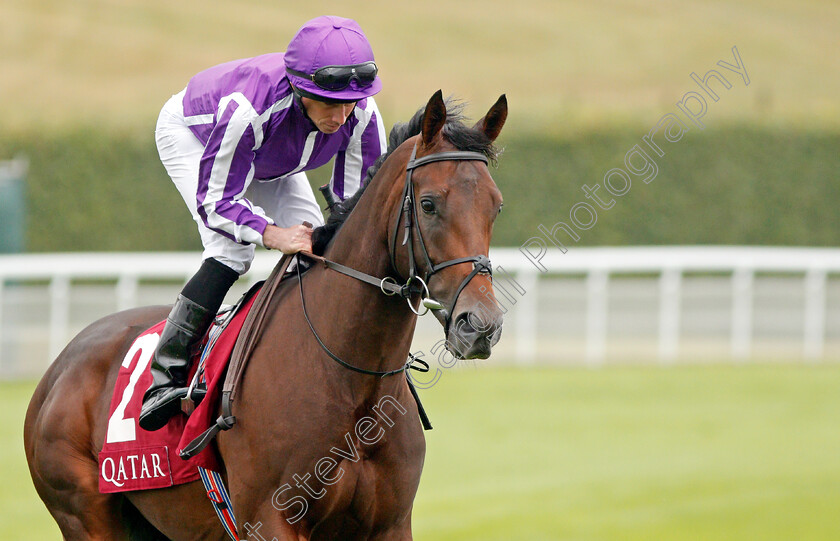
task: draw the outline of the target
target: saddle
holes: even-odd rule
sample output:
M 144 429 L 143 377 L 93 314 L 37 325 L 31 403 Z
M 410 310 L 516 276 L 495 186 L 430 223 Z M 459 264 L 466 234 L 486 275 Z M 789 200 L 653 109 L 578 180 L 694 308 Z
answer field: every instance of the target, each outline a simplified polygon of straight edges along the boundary
M 243 375 L 246 363 L 260 333 L 260 324 L 264 321 L 270 300 L 280 283 L 294 273 L 287 272 L 294 256 L 284 255 L 266 280 L 254 285 L 230 310 L 223 325 L 208 332 L 207 344 L 202 353 L 202 360 L 199 364 L 186 397 L 182 402 L 182 408 L 190 417 L 185 427 L 179 447 L 179 455 L 185 460 L 194 456 L 204 449 L 220 431 L 232 428 L 236 421 L 231 412 L 237 386 Z M 232 351 L 229 362 L 208 372 L 206 360 L 212 353 L 215 340 L 224 333 L 226 326 L 244 308 L 248 310 Z M 221 404 L 222 414 L 213 420 L 219 404 Z M 309 266 L 299 261 L 302 273 Z
M 149 367 L 165 321 L 160 322 L 138 335 L 125 355 L 117 375 L 108 414 L 106 437 L 98 456 L 100 466 L 99 489 L 103 493 L 161 488 L 196 481 L 202 468 L 209 471 L 219 471 L 220 460 L 214 448 L 205 448 L 202 452 L 182 453 L 183 448 L 207 429 L 217 415 L 223 387 L 233 389 L 242 374 L 245 346 L 251 347 L 249 340 L 237 347 L 239 336 L 253 338 L 258 332 L 256 327 L 263 318 L 267 299 L 285 276 L 290 258 L 284 258 L 266 282 L 255 285 L 232 307 L 219 313 L 206 338 L 188 390 L 189 400 L 181 404 L 190 416 L 175 416 L 160 430 L 150 432 L 140 429 L 137 418 L 142 405 L 142 391 L 153 382 Z M 231 356 L 234 362 L 228 367 Z M 228 378 L 232 381 L 224 387 Z
M 236 424 L 236 419 L 232 412 L 238 386 L 261 331 L 261 324 L 265 319 L 269 304 L 281 282 L 288 276 L 294 274 L 299 277 L 310 265 L 306 259 L 290 255 L 284 255 L 257 293 L 244 301 L 243 306 L 251 305 L 241 329 L 230 357 L 229 365 L 225 365 L 224 382 L 219 390 L 218 369 L 215 378 L 207 378 L 206 399 L 197 406 L 188 421 L 179 445 L 179 456 L 187 461 L 202 451 L 221 431 L 230 429 Z M 343 366 L 350 369 L 380 376 L 404 373 L 410 368 L 423 372 L 428 371 L 428 365 L 409 353 L 409 360 L 402 368 L 385 373 L 365 371 L 349 365 L 326 350 L 329 355 Z M 432 428 L 412 381 L 406 376 L 409 389 L 417 405 L 422 425 L 428 431 Z M 336 264 L 310 254 L 304 254 L 312 261 L 320 261 L 329 268 L 334 268 Z M 294 272 L 289 272 L 289 267 L 294 258 L 297 266 Z M 221 415 L 213 419 L 220 403 Z M 413 367 L 413 363 L 418 363 L 426 368 Z

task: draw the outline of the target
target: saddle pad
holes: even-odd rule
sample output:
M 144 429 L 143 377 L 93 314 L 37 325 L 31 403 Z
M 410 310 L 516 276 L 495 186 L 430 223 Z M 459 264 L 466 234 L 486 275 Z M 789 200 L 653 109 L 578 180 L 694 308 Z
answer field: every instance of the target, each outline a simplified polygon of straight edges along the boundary
M 199 467 L 218 471 L 220 462 L 214 447 L 209 447 L 189 460 L 183 460 L 177 451 L 189 441 L 188 434 L 199 433 L 209 424 L 217 410 L 224 373 L 237 337 L 252 302 L 252 297 L 233 318 L 219 337 L 206 360 L 205 375 L 207 382 L 207 395 L 189 418 L 184 415 L 176 415 L 160 430 L 149 432 L 139 428 L 138 420 L 144 393 L 152 383 L 151 360 L 159 340 L 165 321 L 158 323 L 137 337 L 125 356 L 120 367 L 111 401 L 105 442 L 99 454 L 99 489 L 101 493 L 108 493 L 163 488 L 199 480 Z M 182 436 L 187 442 L 181 445 Z
M 247 299 L 216 341 L 206 360 L 204 368 L 204 376 L 207 394 L 189 417 L 181 434 L 177 447 L 178 453 L 214 423 L 219 414 L 219 406 L 227 368 L 236 342 L 247 316 L 258 296 L 255 292 Z M 192 463 L 194 459 L 203 456 L 209 446 L 191 459 L 186 459 L 187 463 Z M 179 457 L 181 463 L 185 460 Z M 214 469 L 203 466 L 208 469 Z

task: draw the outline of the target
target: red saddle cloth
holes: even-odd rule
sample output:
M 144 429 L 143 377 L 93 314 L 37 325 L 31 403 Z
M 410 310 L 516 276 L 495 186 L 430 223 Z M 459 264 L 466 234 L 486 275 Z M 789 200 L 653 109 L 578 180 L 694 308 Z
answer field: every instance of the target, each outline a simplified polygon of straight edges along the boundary
M 219 472 L 219 460 L 214 447 L 209 446 L 188 461 L 179 457 L 180 450 L 206 429 L 218 415 L 218 406 L 225 373 L 237 337 L 256 295 L 252 295 L 233 317 L 216 340 L 205 361 L 204 376 L 207 388 L 207 395 L 190 416 L 176 415 L 160 430 L 149 432 L 139 428 L 138 419 L 144 393 L 152 383 L 151 360 L 165 322 L 160 322 L 137 337 L 124 358 L 118 374 L 111 402 L 105 442 L 99 454 L 99 491 L 106 493 L 163 488 L 199 480 L 198 466 Z

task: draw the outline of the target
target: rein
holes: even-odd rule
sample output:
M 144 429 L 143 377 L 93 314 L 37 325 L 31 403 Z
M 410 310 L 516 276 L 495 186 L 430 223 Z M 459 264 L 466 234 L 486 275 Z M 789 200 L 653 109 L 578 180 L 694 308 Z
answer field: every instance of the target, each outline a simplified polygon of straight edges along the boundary
M 402 208 L 393 229 L 392 241 L 390 245 L 390 256 L 392 269 L 397 276 L 401 278 L 396 265 L 396 247 L 400 221 L 404 222 L 404 235 L 402 244 L 408 247 L 409 275 L 402 286 L 391 276 L 379 278 L 316 255 L 305 252 L 298 253 L 298 257 L 304 257 L 320 262 L 327 268 L 379 288 L 383 294 L 390 296 L 398 295 L 406 300 L 411 310 L 418 315 L 423 315 L 430 309 L 443 311 L 445 315 L 445 333 L 448 333 L 451 322 L 451 312 L 447 311 L 441 303 L 431 298 L 427 283 L 434 274 L 451 266 L 472 262 L 473 270 L 466 276 L 457 289 L 450 305 L 452 312 L 462 291 L 478 273 L 493 274 L 489 257 L 482 255 L 461 257 L 434 264 L 428 253 L 417 218 L 416 199 L 412 175 L 414 170 L 426 164 L 443 161 L 480 161 L 487 164 L 489 160 L 484 154 L 470 151 L 456 151 L 442 152 L 416 158 L 417 146 L 416 142 L 406 169 L 406 178 L 402 196 Z M 412 395 L 417 402 L 425 429 L 431 428 L 408 372 L 409 369 L 425 372 L 429 371 L 429 364 L 410 353 L 407 361 L 402 367 L 387 371 L 378 371 L 361 368 L 345 361 L 331 351 L 318 334 L 308 315 L 302 283 L 301 264 L 296 267 L 303 313 L 310 330 L 321 348 L 330 358 L 344 368 L 361 374 L 385 377 L 405 372 Z M 414 248 L 414 237 L 415 229 L 426 267 L 425 278 L 421 278 L 417 271 Z M 415 293 L 421 293 L 421 303 L 428 309 L 421 314 L 411 303 L 411 296 Z M 423 288 L 419 291 L 413 286 L 418 282 Z
M 406 179 L 402 197 L 402 208 L 393 229 L 392 241 L 389 246 L 392 270 L 401 279 L 396 263 L 395 254 L 400 221 L 404 221 L 404 237 L 401 245 L 407 245 L 409 264 L 409 276 L 401 286 L 394 277 L 378 278 L 314 254 L 303 252 L 297 254 L 298 258 L 303 257 L 319 262 L 328 268 L 379 288 L 383 294 L 391 296 L 398 295 L 406 300 L 411 310 L 416 314 L 421 315 L 411 303 L 411 295 L 421 293 L 421 302 L 427 309 L 443 311 L 445 315 L 445 333 L 449 331 L 451 315 L 440 302 L 430 298 L 427 281 L 440 270 L 459 264 L 473 262 L 473 271 L 466 276 L 457 289 L 450 306 L 453 311 L 462 290 L 478 273 L 493 274 L 489 258 L 484 255 L 461 257 L 434 264 L 430 258 L 418 223 L 412 174 L 415 169 L 429 163 L 441 161 L 480 161 L 488 164 L 488 159 L 484 154 L 468 151 L 456 151 L 442 152 L 416 158 L 416 143 L 406 169 Z M 215 423 L 179 452 L 182 458 L 190 458 L 205 448 L 219 432 L 233 427 L 236 421 L 232 413 L 233 393 L 244 369 L 242 349 L 252 348 L 257 326 L 252 325 L 252 336 L 248 339 L 239 338 L 232 356 L 237 361 L 235 369 L 229 369 L 225 379 L 221 402 L 222 413 Z M 345 361 L 333 353 L 319 336 L 308 315 L 303 290 L 300 259 L 296 268 L 304 317 L 319 345 L 330 358 L 344 368 L 361 374 L 384 377 L 405 373 L 409 389 L 417 405 L 422 425 L 427 430 L 433 429 L 409 373 L 409 369 L 424 372 L 429 372 L 429 364 L 409 352 L 407 361 L 402 367 L 388 371 L 377 371 L 361 368 Z M 423 279 L 417 273 L 414 249 L 414 234 L 416 229 L 425 264 L 428 269 Z M 285 264 L 275 268 L 267 282 L 272 284 L 271 289 L 276 288 L 292 257 L 284 257 Z M 261 320 L 257 313 L 264 311 L 272 294 L 261 291 L 257 300 L 262 302 L 259 309 L 253 308 L 248 315 L 249 319 Z M 416 289 L 415 284 L 419 284 L 421 289 Z
M 309 327 L 320 346 L 328 355 L 332 359 L 345 368 L 363 374 L 384 377 L 397 374 L 404 372 L 408 369 L 412 369 L 421 372 L 429 372 L 429 364 L 409 353 L 409 360 L 400 368 L 388 371 L 374 371 L 358 367 L 346 362 L 336 355 L 327 347 L 318 334 L 313 325 L 308 315 L 302 284 L 300 267 L 299 263 L 296 267 L 303 312 L 306 321 Z M 415 362 L 421 366 L 414 366 Z
M 302 283 L 301 266 L 298 261 L 296 268 L 303 313 L 307 324 L 322 350 L 333 360 L 343 367 L 355 372 L 367 375 L 378 376 L 382 378 L 401 373 L 405 373 L 408 387 L 418 408 L 418 413 L 424 430 L 432 430 L 432 425 L 420 399 L 408 370 L 415 370 L 422 373 L 429 372 L 429 364 L 409 352 L 407 361 L 402 367 L 388 371 L 374 371 L 355 366 L 345 361 L 333 353 L 322 340 L 315 329 L 308 315 Z M 356 271 L 340 264 L 342 268 Z M 329 260 L 319 258 L 326 264 Z M 370 283 L 367 279 L 363 281 Z

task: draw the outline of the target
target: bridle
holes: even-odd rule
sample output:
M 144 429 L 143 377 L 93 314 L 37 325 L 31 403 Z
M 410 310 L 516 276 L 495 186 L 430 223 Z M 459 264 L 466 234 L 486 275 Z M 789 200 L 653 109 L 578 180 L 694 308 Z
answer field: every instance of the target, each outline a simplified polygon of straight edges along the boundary
M 473 262 L 473 269 L 460 284 L 449 306 L 453 310 L 460 294 L 472 279 L 480 273 L 493 275 L 489 257 L 482 255 L 467 256 L 449 260 L 436 264 L 432 262 L 425 244 L 417 216 L 416 198 L 412 176 L 414 170 L 426 164 L 443 161 L 480 161 L 487 164 L 489 160 L 484 154 L 470 151 L 454 151 L 434 153 L 420 158 L 416 158 L 417 145 L 415 144 L 411 157 L 406 167 L 407 172 L 402 198 L 402 210 L 394 226 L 390 246 L 391 265 L 394 272 L 400 277 L 396 262 L 396 247 L 400 222 L 404 222 L 404 233 L 402 245 L 407 246 L 408 256 L 409 274 L 404 287 L 411 289 L 413 282 L 419 282 L 422 288 L 420 294 L 425 293 L 422 303 L 428 310 L 420 314 L 409 301 L 409 307 L 419 315 L 423 315 L 430 309 L 444 312 L 445 332 L 448 333 L 451 322 L 451 313 L 439 302 L 429 297 L 428 282 L 433 275 L 446 268 L 454 265 Z M 414 249 L 414 234 L 416 230 L 423 260 L 427 269 L 423 278 L 418 275 Z
M 413 171 L 426 164 L 443 161 L 480 161 L 487 164 L 489 159 L 482 153 L 470 151 L 447 151 L 416 158 L 417 144 L 415 145 L 406 168 L 406 177 L 402 197 L 402 207 L 394 225 L 389 248 L 392 271 L 398 277 L 389 276 L 378 278 L 314 254 L 303 253 L 299 255 L 318 261 L 328 268 L 377 287 L 387 296 L 398 295 L 406 300 L 414 314 L 423 315 L 429 310 L 443 311 L 445 332 L 448 336 L 452 315 L 439 301 L 430 297 L 428 282 L 436 273 L 451 266 L 472 262 L 474 268 L 461 282 L 449 306 L 452 312 L 462 291 L 478 273 L 492 275 L 492 267 L 488 256 L 482 254 L 457 258 L 434 264 L 429 256 L 418 221 L 414 185 L 412 178 Z M 334 360 L 346 368 L 361 373 L 383 377 L 403 372 L 410 368 L 424 372 L 428 370 L 428 364 L 412 355 L 403 367 L 389 371 L 373 371 L 357 367 L 341 359 L 327 348 L 312 325 L 307 312 L 303 292 L 300 265 L 296 265 L 304 316 L 312 332 L 324 351 Z M 407 246 L 409 267 L 407 279 L 401 285 L 402 277 L 396 265 L 396 247 L 401 221 L 404 229 L 402 245 Z M 415 231 L 426 269 L 423 277 L 418 274 L 414 247 Z M 421 294 L 421 303 L 427 310 L 420 313 L 411 302 L 411 296 Z M 426 367 L 422 369 L 412 365 L 416 362 Z
M 416 159 L 416 143 L 406 169 L 406 178 L 402 198 L 402 207 L 394 225 L 392 239 L 389 246 L 392 271 L 401 280 L 395 254 L 400 222 L 404 223 L 404 236 L 402 244 L 408 247 L 409 276 L 401 286 L 394 277 L 378 278 L 316 255 L 301 251 L 298 256 L 318 261 L 328 268 L 379 288 L 387 296 L 399 295 L 406 299 L 413 313 L 420 314 L 411 303 L 411 297 L 418 292 L 421 296 L 421 303 L 429 310 L 446 310 L 442 304 L 430 297 L 427 283 L 435 273 L 454 265 L 473 262 L 473 269 L 460 284 L 450 304 L 450 310 L 454 311 L 460 293 L 477 274 L 482 273 L 493 276 L 490 261 L 486 254 L 457 258 L 434 264 L 427 251 L 418 222 L 412 173 L 417 168 L 430 163 L 441 161 L 480 161 L 488 164 L 488 159 L 484 154 L 468 151 L 456 151 L 440 152 Z M 431 423 L 424 409 L 408 369 L 424 372 L 429 372 L 429 364 L 411 353 L 402 367 L 388 371 L 377 371 L 361 368 L 345 361 L 333 353 L 320 338 L 308 316 L 302 282 L 301 265 L 299 260 L 296 268 L 303 313 L 307 324 L 323 351 L 332 359 L 345 368 L 358 373 L 381 377 L 405 373 L 408 387 L 416 403 L 422 425 L 425 430 L 433 429 Z M 213 425 L 181 451 L 180 455 L 185 458 L 193 456 L 204 448 L 219 431 L 232 428 L 236 420 L 231 411 L 231 390 L 222 393 L 222 414 Z M 414 236 L 416 232 L 426 269 L 423 279 L 418 275 L 414 251 Z M 445 312 L 445 327 L 447 335 L 451 321 L 451 313 Z

